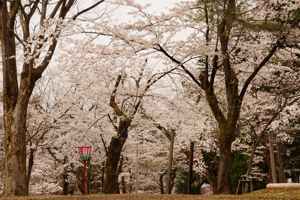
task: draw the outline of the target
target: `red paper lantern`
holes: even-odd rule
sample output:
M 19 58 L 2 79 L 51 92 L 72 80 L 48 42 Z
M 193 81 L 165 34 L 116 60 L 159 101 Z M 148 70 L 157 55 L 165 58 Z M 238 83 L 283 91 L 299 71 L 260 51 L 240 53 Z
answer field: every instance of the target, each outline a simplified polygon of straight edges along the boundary
M 92 147 L 78 147 L 80 156 L 81 158 L 81 160 L 86 161 L 87 161 L 90 154 L 91 148 Z
M 79 152 L 81 159 L 82 160 L 84 161 L 84 165 L 83 180 L 83 195 L 85 195 L 85 188 L 86 182 L 85 178 L 87 177 L 85 177 L 86 171 L 86 161 L 88 160 L 91 149 L 91 147 L 78 147 L 79 151 Z

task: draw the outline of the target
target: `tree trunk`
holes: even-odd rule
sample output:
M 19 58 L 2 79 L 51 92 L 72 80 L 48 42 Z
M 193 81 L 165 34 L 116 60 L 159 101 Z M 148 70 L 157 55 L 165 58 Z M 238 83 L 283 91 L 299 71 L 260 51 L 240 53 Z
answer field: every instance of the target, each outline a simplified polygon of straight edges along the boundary
M 0 23 L 1 25 L 0 30 L 3 76 L 3 110 L 5 134 L 5 155 L 4 172 L 5 176 L 4 180 L 3 195 L 8 196 L 15 195 L 19 196 L 23 195 L 27 195 L 26 178 L 26 116 L 28 101 L 30 96 L 30 92 L 25 90 L 21 90 L 23 96 L 19 95 L 18 89 L 17 72 L 16 60 L 15 58 L 16 52 L 15 47 L 16 45 L 13 32 L 14 32 L 14 26 L 16 10 L 18 9 L 18 1 L 11 2 L 10 11 L 7 10 L 7 1 L 1 1 L 0 6 Z
M 232 139 L 233 139 L 225 130 L 221 129 L 220 132 L 220 138 L 219 142 L 220 148 L 220 154 L 218 172 L 218 180 L 217 184 L 218 188 L 218 194 L 230 194 L 232 193 L 231 182 L 231 147 Z
M 101 187 L 101 192 L 104 193 L 104 189 L 102 188 L 104 188 L 104 184 L 105 170 L 105 160 L 102 164 L 102 172 L 101 181 L 101 185 L 102 189 Z
M 40 27 L 37 29 L 42 29 L 43 23 L 47 16 L 51 18 L 59 15 L 59 18 L 64 19 L 67 14 L 76 1 L 58 1 L 51 14 L 46 13 L 48 1 L 43 1 L 41 10 L 37 5 L 41 1 L 34 1 L 31 6 L 25 5 L 21 5 L 25 2 L 15 0 L 11 1 L 3 0 L 0 3 L 0 31 L 3 77 L 3 109 L 5 133 L 5 174 L 3 192 L 3 196 L 24 196 L 28 194 L 26 175 L 26 119 L 28 103 L 36 81 L 41 78 L 43 71 L 47 68 L 55 50 L 57 42 L 56 36 L 49 36 L 53 43 L 49 46 L 48 51 L 39 66 L 34 67 L 35 59 L 40 57 L 41 53 L 31 58 L 27 56 L 28 62 L 23 62 L 22 74 L 18 76 L 16 54 L 16 46 L 15 38 L 22 39 L 24 45 L 30 36 L 30 29 L 32 16 L 37 13 L 41 16 L 40 19 L 34 18 L 34 21 L 40 20 Z M 26 46 L 24 52 L 32 52 L 33 49 L 40 51 L 43 45 L 38 44 L 33 48 Z M 93 8 L 104 1 L 101 1 L 92 6 L 76 14 L 73 19 Z M 17 30 L 16 25 L 16 21 L 21 24 Z M 59 31 L 58 26 L 56 26 L 57 33 Z M 42 35 L 40 39 L 44 39 Z M 18 77 L 21 77 L 19 82 Z M 19 36 L 17 32 L 21 33 Z
M 299 183 L 299 172 L 292 172 L 292 176 L 291 179 L 292 177 L 292 182 L 295 183 Z
M 171 174 L 170 189 L 170 194 L 174 186 L 176 176 L 177 168 L 176 166 L 173 170 L 172 168 Z
M 123 175 L 121 179 L 122 185 L 122 193 L 124 194 L 128 193 L 126 191 L 126 185 L 125 178 Z
M 28 194 L 28 191 L 26 179 L 26 118 L 26 111 L 27 107 L 23 108 L 20 106 L 16 106 L 18 107 L 14 111 L 10 110 L 8 112 L 5 108 L 4 114 L 5 136 L 5 173 L 3 193 L 4 196 L 10 196 L 14 195 L 19 196 L 24 196 Z
M 271 161 L 270 157 L 270 153 L 268 148 L 266 146 L 264 150 L 265 154 L 268 167 L 269 175 L 269 183 L 273 183 L 273 179 L 272 172 L 271 164 L 270 159 Z
M 103 192 L 103 193 L 112 194 L 118 194 L 120 193 L 119 189 L 118 176 L 118 167 L 122 150 L 122 147 L 125 141 L 125 139 L 123 143 L 122 138 L 112 137 L 111 142 L 108 148 L 108 153 L 106 162 L 104 183 Z
M 63 191 L 63 195 L 68 195 L 69 193 L 69 183 L 67 179 L 68 179 L 68 174 L 65 168 L 64 171 L 62 175 L 62 180 L 63 178 L 62 183 Z
M 105 176 L 104 180 L 103 193 L 112 194 L 118 194 L 120 193 L 118 180 L 119 171 L 120 157 L 122 150 L 122 148 L 127 139 L 128 135 L 128 128 L 131 122 L 130 120 L 124 119 L 120 121 L 119 126 L 117 130 L 117 136 L 113 136 L 109 145 L 108 148 L 106 163 L 105 170 Z
M 215 169 L 207 169 L 206 171 L 210 184 L 212 188 L 213 193 L 214 195 L 218 193 L 217 181 L 217 177 L 214 175 L 213 171 L 217 170 Z M 212 168 L 216 168 L 215 166 Z
M 277 148 L 277 152 L 278 168 L 279 169 L 278 172 L 279 182 L 281 183 L 285 183 L 287 182 L 284 171 L 284 167 L 283 160 L 282 156 L 281 147 L 279 143 L 278 142 L 276 146 Z
M 27 184 L 27 188 L 29 188 L 29 184 L 32 170 L 34 162 L 34 153 L 36 150 L 37 149 L 32 149 L 31 147 L 28 160 L 28 167 L 26 180 Z
M 213 191 L 213 194 L 217 194 L 218 189 L 217 186 L 217 174 L 218 162 L 216 160 L 216 153 L 214 152 L 205 152 L 202 150 L 201 150 L 204 160 L 205 164 L 209 167 L 206 168 L 206 175 L 209 181 Z
M 159 183 L 161 194 L 164 194 L 164 188 L 163 181 L 163 177 L 167 171 L 167 169 L 165 172 L 160 175 L 159 179 Z

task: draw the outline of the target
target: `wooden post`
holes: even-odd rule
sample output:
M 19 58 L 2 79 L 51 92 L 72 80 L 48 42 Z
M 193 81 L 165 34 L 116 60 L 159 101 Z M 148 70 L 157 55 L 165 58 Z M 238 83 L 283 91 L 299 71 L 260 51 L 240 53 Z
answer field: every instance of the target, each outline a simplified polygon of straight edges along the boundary
M 236 195 L 238 195 L 240 185 L 241 181 L 240 179 L 238 182 L 237 190 L 236 191 Z
M 193 156 L 194 146 L 194 142 L 191 142 L 190 144 L 190 148 L 189 163 L 189 170 L 188 179 L 188 183 L 187 194 L 191 194 L 192 181 L 193 169 Z
M 136 174 L 135 173 L 136 177 L 135 175 L 136 180 L 135 191 L 136 195 L 138 192 L 138 134 L 136 137 L 136 170 L 135 168 Z
M 174 133 L 170 133 L 171 139 L 170 143 L 169 158 L 168 166 L 167 175 L 167 179 L 166 192 L 164 193 L 169 194 L 171 193 L 170 182 L 171 184 L 171 172 L 172 166 L 173 156 L 174 140 Z
M 270 155 L 271 163 L 271 167 L 272 173 L 273 183 L 278 183 L 277 179 L 276 170 L 275 159 L 274 155 L 273 142 L 271 133 L 268 134 L 269 143 Z
M 250 180 L 248 180 L 240 179 L 238 182 L 237 190 L 236 191 L 236 195 L 238 195 L 239 189 L 241 184 L 242 190 L 242 194 L 244 194 L 248 193 L 248 187 L 246 187 L 247 182 L 249 186 L 250 183 L 250 188 L 252 193 L 253 191 L 253 186 L 251 178 Z
M 85 195 L 85 191 L 86 179 L 86 174 L 85 176 L 86 172 L 86 160 L 84 160 L 84 171 L 83 178 L 84 176 L 83 185 L 83 195 Z
M 105 161 L 103 161 L 102 166 L 102 170 L 101 183 L 101 192 L 103 193 L 104 180 L 105 170 Z

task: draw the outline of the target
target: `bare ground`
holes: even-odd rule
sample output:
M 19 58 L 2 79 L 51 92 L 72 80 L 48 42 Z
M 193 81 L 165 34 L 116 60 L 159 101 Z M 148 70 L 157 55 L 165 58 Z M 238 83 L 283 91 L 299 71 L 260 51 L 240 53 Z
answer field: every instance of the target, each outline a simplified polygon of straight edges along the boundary
M 98 195 L 76 196 L 49 195 L 41 196 L 15 197 L 0 197 L 0 200 L 43 200 L 103 200 L 209 200 L 224 199 L 224 200 L 228 199 L 232 200 L 263 199 L 273 199 L 280 200 L 278 199 L 287 200 L 300 200 L 300 189 L 284 188 L 277 189 L 266 189 L 257 191 L 244 195 L 193 195 L 173 194 L 169 195 L 151 194 L 123 194 L 117 195 Z

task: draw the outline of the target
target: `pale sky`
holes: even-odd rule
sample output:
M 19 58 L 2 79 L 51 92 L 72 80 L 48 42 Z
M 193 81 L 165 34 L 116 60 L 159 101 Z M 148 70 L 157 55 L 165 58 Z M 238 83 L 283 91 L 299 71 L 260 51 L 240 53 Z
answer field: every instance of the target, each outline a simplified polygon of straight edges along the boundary
M 149 3 L 151 2 L 152 4 L 151 9 L 152 9 L 158 13 L 159 13 L 165 10 L 165 8 L 170 8 L 174 7 L 175 4 L 180 2 L 181 1 L 183 0 L 152 0 L 148 1 L 142 0 L 135 0 L 136 2 L 140 4 Z
M 176 4 L 181 2 L 183 0 L 135 0 L 135 2 L 141 5 L 143 5 L 151 3 L 151 8 L 150 6 L 147 10 L 148 13 L 154 13 L 159 14 L 163 12 L 166 12 L 166 8 L 173 8 Z M 122 22 L 130 20 L 132 16 L 129 16 L 126 14 L 129 10 L 124 9 L 124 7 L 122 8 L 120 8 L 116 11 L 118 12 L 114 14 L 114 19 L 117 19 L 117 21 Z

